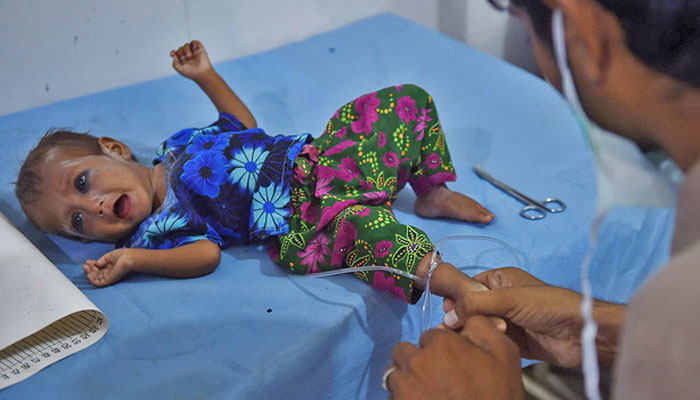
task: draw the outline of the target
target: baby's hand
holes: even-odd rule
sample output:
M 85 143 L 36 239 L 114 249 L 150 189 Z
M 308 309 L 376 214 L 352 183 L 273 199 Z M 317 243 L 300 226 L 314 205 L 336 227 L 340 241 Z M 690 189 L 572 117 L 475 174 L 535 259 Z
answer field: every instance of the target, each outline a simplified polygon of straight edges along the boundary
M 94 285 L 100 287 L 108 286 L 121 280 L 130 270 L 132 262 L 130 255 L 131 249 L 116 249 L 105 254 L 97 260 L 87 260 L 83 266 L 83 268 L 89 281 Z
M 174 69 L 182 75 L 195 81 L 213 69 L 205 49 L 201 42 L 194 40 L 185 44 L 176 50 L 171 50 L 170 55 L 173 59 L 172 65 Z

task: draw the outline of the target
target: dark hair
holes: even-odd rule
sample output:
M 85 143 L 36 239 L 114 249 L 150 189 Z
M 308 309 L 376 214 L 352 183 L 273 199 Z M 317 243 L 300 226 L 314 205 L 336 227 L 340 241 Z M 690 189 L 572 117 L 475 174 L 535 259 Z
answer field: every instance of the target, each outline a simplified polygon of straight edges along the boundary
M 625 33 L 628 47 L 640 61 L 659 72 L 696 87 L 700 87 L 700 24 L 700 1 L 694 0 L 595 0 L 618 18 Z M 522 8 L 531 18 L 536 34 L 551 47 L 551 10 L 539 0 L 513 0 L 512 3 Z
M 87 133 L 79 133 L 62 129 L 51 129 L 47 131 L 34 148 L 28 154 L 19 170 L 17 181 L 15 183 L 15 194 L 25 214 L 37 226 L 31 214 L 27 212 L 28 206 L 39 198 L 41 193 L 39 187 L 42 181 L 40 170 L 41 166 L 49 151 L 58 148 L 69 148 L 82 150 L 88 154 L 101 154 L 100 146 L 97 138 Z

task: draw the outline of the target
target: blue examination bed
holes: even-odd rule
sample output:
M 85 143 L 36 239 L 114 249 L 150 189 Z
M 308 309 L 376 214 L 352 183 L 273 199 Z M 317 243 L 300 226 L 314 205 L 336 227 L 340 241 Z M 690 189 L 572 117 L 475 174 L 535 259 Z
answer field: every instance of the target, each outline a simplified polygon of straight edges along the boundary
M 261 246 L 226 248 L 219 267 L 211 275 L 183 281 L 135 274 L 114 286 L 98 289 L 89 284 L 80 268 L 85 258 L 97 258 L 112 247 L 104 244 L 86 245 L 43 234 L 27 223 L 14 196 L 12 184 L 23 158 L 49 127 L 68 127 L 124 140 L 141 161 L 150 161 L 158 143 L 183 127 L 202 127 L 218 117 L 205 95 L 191 82 L 176 75 L 0 117 L 0 210 L 108 316 L 111 325 L 105 337 L 93 346 L 52 365 L 28 379 L 0 392 L 0 399 L 97 398 L 375 399 L 385 397 L 380 380 L 395 344 L 404 340 L 416 342 L 420 334 L 421 310 L 373 288 L 350 275 L 319 279 L 299 278 L 273 263 Z M 393 84 L 416 83 L 433 94 L 459 178 L 451 187 L 475 198 L 497 215 L 491 226 L 478 226 L 446 220 L 423 220 L 412 213 L 414 194 L 409 187 L 401 192 L 394 206 L 398 220 L 423 228 L 434 242 L 449 235 L 485 235 L 504 241 L 515 249 L 515 256 L 498 244 L 482 240 L 445 243 L 443 257 L 472 275 L 490 268 L 517 264 L 547 282 L 580 290 L 580 265 L 589 246 L 589 227 L 597 212 L 594 159 L 565 100 L 545 82 L 519 69 L 433 31 L 392 15 L 381 15 L 274 50 L 215 65 L 256 116 L 260 125 L 270 134 L 321 133 L 334 109 L 356 96 Z M 674 212 L 670 209 L 613 208 L 602 225 L 590 268 L 595 296 L 622 303 L 667 259 Z M 522 205 L 471 172 L 477 163 L 494 176 L 537 199 L 554 196 L 567 202 L 567 210 L 535 222 L 518 215 Z M 434 298 L 434 326 L 442 317 L 441 300 Z

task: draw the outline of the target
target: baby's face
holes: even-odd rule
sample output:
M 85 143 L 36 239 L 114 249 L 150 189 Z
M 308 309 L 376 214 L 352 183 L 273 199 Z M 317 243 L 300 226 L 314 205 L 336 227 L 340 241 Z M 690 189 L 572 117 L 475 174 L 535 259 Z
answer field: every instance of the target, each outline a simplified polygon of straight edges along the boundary
M 153 169 L 145 167 L 127 157 L 117 154 L 81 155 L 78 151 L 70 149 L 56 149 L 48 152 L 47 157 L 42 166 L 41 198 L 31 205 L 38 227 L 49 232 L 74 237 L 86 241 L 94 241 L 115 242 L 128 236 L 152 211 L 156 198 L 152 174 Z

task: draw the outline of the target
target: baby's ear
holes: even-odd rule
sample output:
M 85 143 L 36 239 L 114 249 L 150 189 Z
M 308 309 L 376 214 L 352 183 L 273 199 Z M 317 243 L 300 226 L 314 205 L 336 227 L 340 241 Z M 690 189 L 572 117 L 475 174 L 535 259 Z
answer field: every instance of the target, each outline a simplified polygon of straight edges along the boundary
M 115 139 L 108 137 L 100 137 L 98 140 L 101 149 L 104 154 L 112 157 L 116 156 L 125 160 L 130 160 L 133 158 L 129 147 L 125 144 Z

